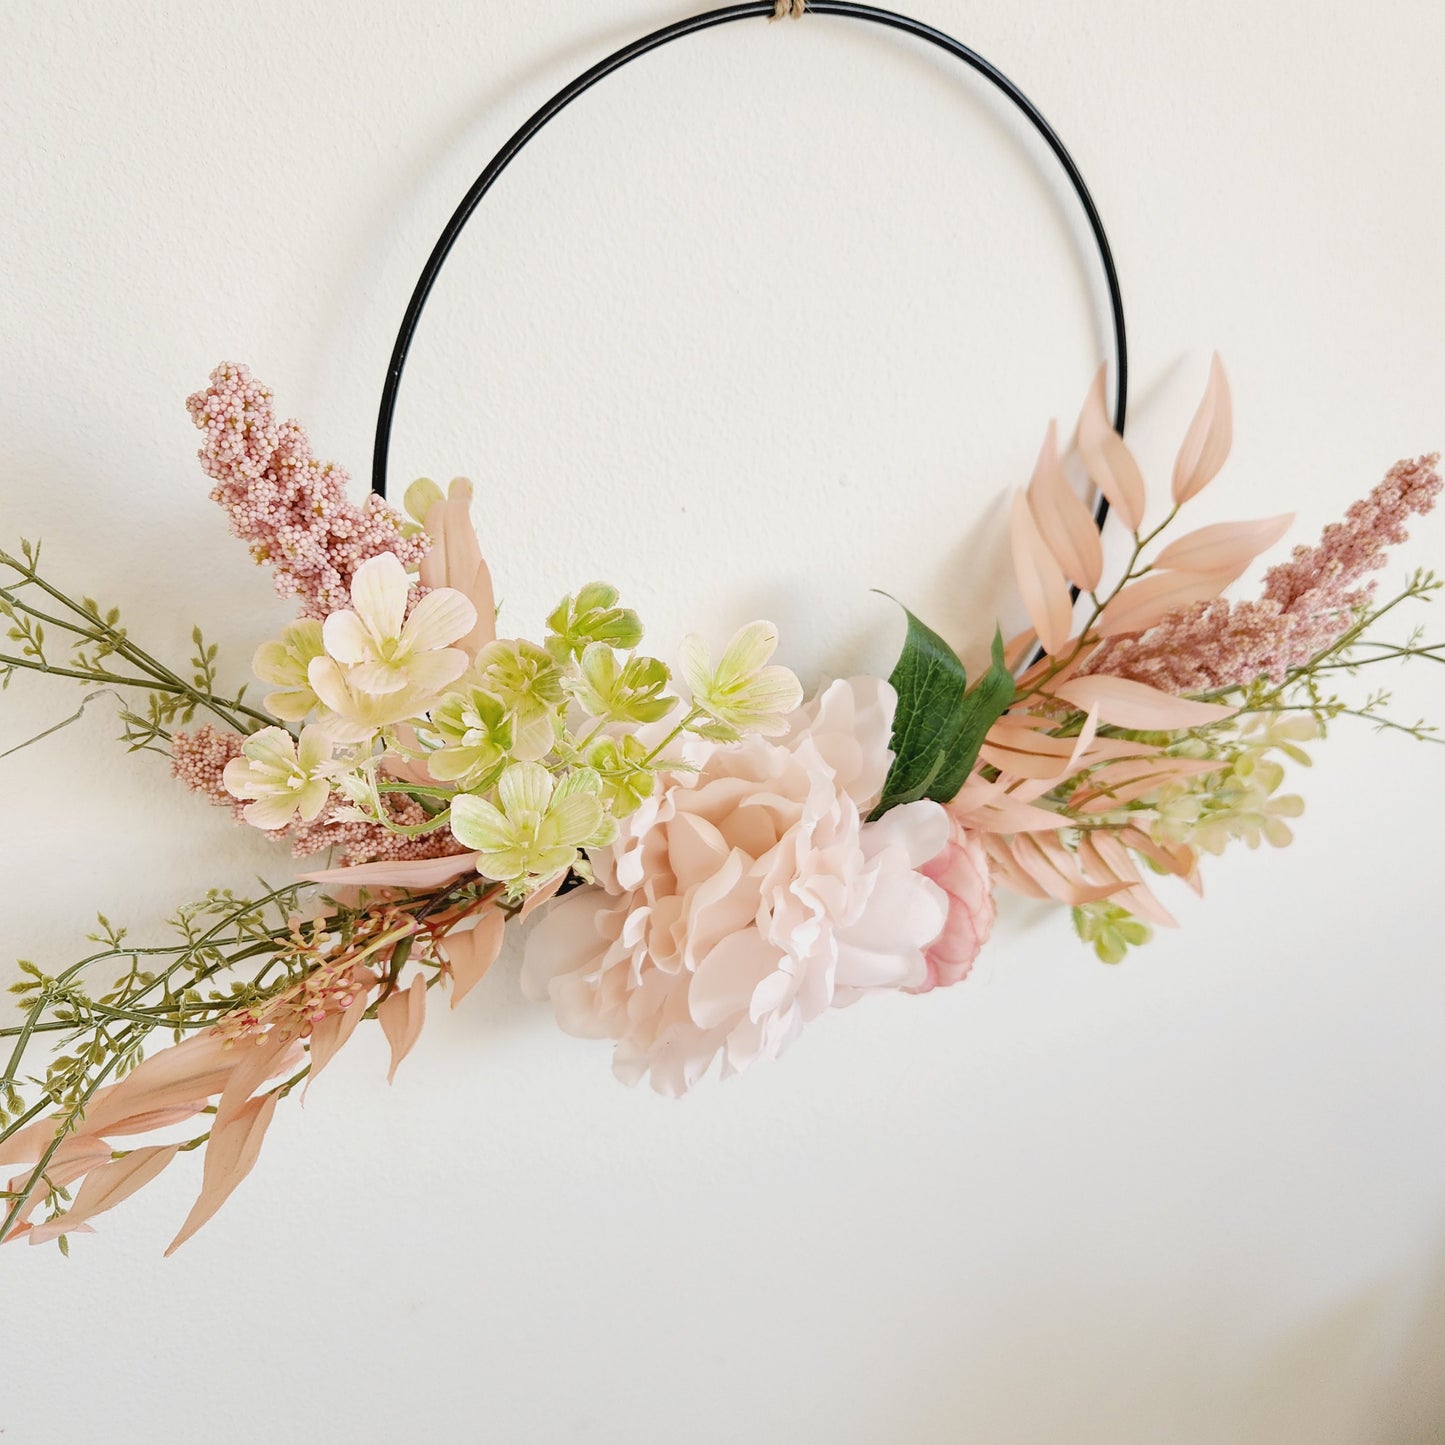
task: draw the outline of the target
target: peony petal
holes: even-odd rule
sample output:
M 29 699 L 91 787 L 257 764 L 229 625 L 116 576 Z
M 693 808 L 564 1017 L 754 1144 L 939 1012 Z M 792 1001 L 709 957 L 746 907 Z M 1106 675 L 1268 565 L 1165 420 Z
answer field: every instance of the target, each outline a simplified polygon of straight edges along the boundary
M 402 641 L 416 651 L 429 651 L 449 647 L 471 632 L 477 621 L 476 609 L 470 600 L 457 589 L 443 588 L 427 594 L 415 607 L 402 629 Z
M 756 990 L 779 969 L 783 955 L 753 928 L 730 934 L 718 943 L 701 962 L 689 985 L 687 996 L 688 1008 L 693 1022 L 703 1029 L 721 1027 L 747 1015 Z
M 1144 517 L 1146 495 L 1144 483 L 1137 464 L 1122 438 L 1115 431 L 1107 414 L 1105 399 L 1105 368 L 1101 367 L 1087 398 L 1078 423 L 1078 446 L 1089 476 L 1130 531 L 1137 532 Z
M 400 637 L 411 587 L 403 565 L 393 553 L 380 554 L 364 562 L 356 571 L 351 582 L 351 601 L 356 613 L 376 641 Z M 323 636 L 331 619 L 323 623 Z
M 214 1129 L 205 1151 L 202 1192 L 175 1238 L 165 1252 L 168 1257 L 190 1238 L 214 1215 L 253 1168 L 277 1105 L 277 1095 L 267 1094 L 251 1100 L 222 1127 Z
M 505 917 L 493 907 L 479 918 L 475 927 L 466 932 L 450 933 L 438 942 L 438 951 L 448 964 L 452 979 L 451 1006 L 454 1010 L 466 995 L 481 981 L 500 953 L 504 937 Z
M 1014 499 L 1011 521 L 1011 537 L 1014 566 L 1019 589 L 1042 646 L 1051 655 L 1057 655 L 1070 639 L 1072 628 L 1072 604 L 1064 575 L 1040 534 L 1025 496 L 1020 492 Z
M 1147 631 L 1172 611 L 1216 598 L 1236 577 L 1228 572 L 1201 574 L 1190 572 L 1157 571 L 1149 574 L 1123 588 L 1105 607 L 1093 631 L 1104 638 Z
M 397 887 L 410 891 L 425 892 L 476 871 L 477 855 L 474 851 L 440 858 L 394 862 L 384 861 L 301 874 L 301 880 L 326 885 L 369 887 Z
M 1232 405 L 1229 385 L 1218 353 L 1212 357 L 1209 379 L 1203 398 L 1178 453 L 1172 480 L 1172 494 L 1176 505 L 1181 505 L 1199 493 L 1221 469 L 1232 444 Z
M 417 974 L 408 989 L 392 991 L 378 1006 L 377 1018 L 391 1047 L 391 1063 L 387 1078 L 389 1084 L 393 1079 L 398 1067 L 414 1045 L 424 1024 L 426 999 L 426 980 L 422 974 Z
M 1101 537 L 1090 510 L 1068 483 L 1059 460 L 1055 424 L 1051 421 L 1027 491 L 1031 511 L 1042 537 L 1066 577 L 1082 589 L 1091 590 L 1098 586 L 1102 574 L 1103 560 Z
M 1232 573 L 1235 577 L 1242 573 L 1256 557 L 1278 542 L 1287 532 L 1295 519 L 1292 513 L 1269 518 L 1242 522 L 1212 524 L 1186 534 L 1165 547 L 1154 560 L 1154 566 L 1198 573 Z
M 1173 731 L 1203 726 L 1234 716 L 1238 709 L 1181 698 L 1139 682 L 1102 675 L 1091 675 L 1073 679 L 1054 691 L 1054 695 L 1085 711 L 1096 711 L 1104 724 L 1142 731 Z

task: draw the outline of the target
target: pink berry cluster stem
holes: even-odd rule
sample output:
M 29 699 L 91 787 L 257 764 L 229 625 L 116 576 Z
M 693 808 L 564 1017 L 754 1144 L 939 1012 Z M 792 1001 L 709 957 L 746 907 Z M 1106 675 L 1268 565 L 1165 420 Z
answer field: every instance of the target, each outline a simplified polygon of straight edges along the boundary
M 1317 546 L 1297 548 L 1290 560 L 1269 570 L 1259 599 L 1233 602 L 1218 599 L 1175 610 L 1143 634 L 1109 640 L 1094 653 L 1082 671 L 1141 682 L 1175 694 L 1203 692 L 1245 684 L 1263 676 L 1280 683 L 1291 669 L 1303 666 L 1338 641 L 1373 594 L 1375 582 L 1367 576 L 1384 564 L 1388 548 L 1406 540 L 1408 519 L 1431 511 L 1442 488 L 1436 454 L 1398 463 L 1367 496 L 1350 507 L 1344 520 L 1327 526 Z
M 363 562 L 390 551 L 409 567 L 418 565 L 430 543 L 382 499 L 371 493 L 359 509 L 347 499 L 349 474 L 336 464 L 316 460 L 305 430 L 295 420 L 278 421 L 271 392 L 243 364 L 223 363 L 210 374 L 210 386 L 188 397 L 187 408 L 205 440 L 198 453 L 204 472 L 216 483 L 210 495 L 228 512 L 233 533 L 247 543 L 255 561 L 272 567 L 278 596 L 299 598 L 301 616 L 320 619 L 349 605 L 350 581 Z

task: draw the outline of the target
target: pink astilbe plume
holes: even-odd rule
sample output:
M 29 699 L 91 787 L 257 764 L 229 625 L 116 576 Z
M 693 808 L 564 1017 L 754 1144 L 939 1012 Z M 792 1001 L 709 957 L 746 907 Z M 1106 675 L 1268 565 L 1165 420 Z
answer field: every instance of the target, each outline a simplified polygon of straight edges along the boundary
M 274 841 L 288 841 L 295 857 L 306 857 L 334 849 L 338 863 L 352 866 L 378 861 L 391 862 L 456 856 L 467 851 L 446 828 L 414 836 L 394 833 L 377 824 L 338 817 L 339 803 L 334 802 L 309 824 L 297 820 L 266 835 Z M 172 773 L 191 790 L 216 805 L 230 808 L 239 823 L 244 804 L 228 792 L 223 781 L 226 764 L 241 755 L 244 735 L 206 726 L 192 733 L 178 732 L 172 736 Z M 420 805 L 403 795 L 387 794 L 387 806 L 395 823 L 409 827 L 425 822 L 428 817 Z
M 430 859 L 460 855 L 468 851 L 447 828 L 439 828 L 427 833 L 411 836 L 394 833 L 375 823 L 337 818 L 337 807 L 334 803 L 309 824 L 295 823 L 288 833 L 294 857 L 306 857 L 328 849 L 336 849 L 338 861 L 350 866 L 382 861 L 391 862 Z M 412 826 L 425 822 L 428 817 L 419 804 L 400 794 L 387 794 L 387 808 L 396 824 Z
M 359 509 L 346 498 L 349 475 L 342 467 L 315 459 L 305 431 L 296 420 L 277 421 L 271 390 L 260 384 L 243 364 L 223 363 L 210 374 L 210 387 L 187 398 L 187 409 L 206 439 L 198 454 L 205 472 L 216 484 L 210 495 L 228 511 L 234 534 L 248 543 L 254 560 L 273 567 L 277 595 L 299 597 L 302 616 L 320 619 L 349 605 L 351 579 L 362 563 L 381 554 L 394 553 L 408 568 L 419 564 L 431 545 L 425 535 L 406 536 L 402 516 L 373 493 Z
M 224 772 L 227 764 L 240 756 L 245 739 L 239 732 L 224 731 L 205 725 L 190 734 L 179 730 L 171 737 L 172 774 L 190 790 L 199 794 L 216 805 L 236 807 L 238 802 L 227 790 L 224 783 Z
M 1367 497 L 1351 506 L 1344 521 L 1327 526 L 1317 546 L 1297 548 L 1292 558 L 1268 571 L 1260 599 L 1235 603 L 1217 598 L 1174 610 L 1144 634 L 1109 639 L 1089 659 L 1082 671 L 1142 682 L 1170 693 L 1191 693 L 1244 684 L 1263 676 L 1279 683 L 1290 669 L 1304 664 L 1338 640 L 1373 593 L 1375 583 L 1365 575 L 1383 565 L 1388 548 L 1407 539 L 1406 520 L 1431 511 L 1442 488 L 1435 455 L 1398 463 Z

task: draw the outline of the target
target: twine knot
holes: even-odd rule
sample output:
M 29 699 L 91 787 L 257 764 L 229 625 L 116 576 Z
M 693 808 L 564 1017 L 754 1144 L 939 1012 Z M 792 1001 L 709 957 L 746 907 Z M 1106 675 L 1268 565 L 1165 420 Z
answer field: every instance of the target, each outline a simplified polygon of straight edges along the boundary
M 776 0 L 773 17 L 774 21 L 786 19 L 800 20 L 806 11 L 808 0 Z

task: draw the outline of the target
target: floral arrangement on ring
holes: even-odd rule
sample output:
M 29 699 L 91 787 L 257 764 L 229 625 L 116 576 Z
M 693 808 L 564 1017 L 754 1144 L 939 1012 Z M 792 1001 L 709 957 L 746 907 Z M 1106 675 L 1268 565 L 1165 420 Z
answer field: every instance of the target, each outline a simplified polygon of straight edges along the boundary
M 214 500 L 301 615 L 252 662 L 267 692 L 258 706 L 219 682 L 216 652 L 196 629 L 190 667 L 177 669 L 139 645 L 112 610 L 51 581 L 36 543 L 0 553 L 0 679 L 35 670 L 114 693 L 129 749 L 162 754 L 184 787 L 319 865 L 253 898 L 218 889 L 175 913 L 171 941 L 139 947 L 102 916 L 91 953 L 61 969 L 20 962 L 20 1023 L 0 1027 L 0 1170 L 18 1169 L 0 1196 L 0 1240 L 67 1241 L 187 1153 L 204 1150 L 199 1197 L 170 1249 L 189 1239 L 251 1171 L 277 1105 L 320 1072 L 364 1023 L 380 1026 L 396 1069 L 422 1032 L 430 990 L 444 984 L 455 1007 L 497 959 L 509 923 L 542 910 L 526 941 L 523 985 L 572 1035 L 612 1040 L 616 1075 L 679 1096 L 719 1061 L 724 1076 L 775 1056 L 825 1011 L 885 990 L 921 994 L 965 981 L 994 924 L 996 889 L 1068 905 L 1080 938 L 1110 964 L 1173 920 L 1154 892 L 1160 877 L 1200 890 L 1200 859 L 1233 843 L 1284 845 L 1302 800 L 1280 791 L 1288 764 L 1345 715 L 1426 737 L 1433 730 L 1387 716 L 1388 693 L 1342 700 L 1333 679 L 1391 659 L 1445 661 L 1445 643 L 1381 635 L 1380 620 L 1441 586 L 1427 571 L 1381 602 L 1370 575 L 1441 491 L 1434 455 L 1400 463 L 1318 541 L 1271 567 L 1257 599 L 1220 595 L 1286 533 L 1291 517 L 1212 525 L 1160 540 L 1226 461 L 1232 429 L 1229 389 L 1219 360 L 1177 458 L 1166 513 L 1146 530 L 1144 479 L 1106 416 L 1101 372 L 1076 432 L 1082 466 L 1133 538 L 1127 564 L 1107 585 L 1099 528 L 1065 474 L 1053 425 L 1011 516 L 1012 561 L 1033 628 L 1006 646 L 996 630 L 989 668 L 972 682 L 950 645 L 913 615 L 892 677 L 828 682 L 807 702 L 766 621 L 744 627 L 715 654 L 700 636 L 687 639 L 675 669 L 639 651 L 644 629 L 613 586 L 595 581 L 559 601 L 540 640 L 496 637 L 493 587 L 470 517 L 471 485 L 415 482 L 400 514 L 375 495 L 354 507 L 343 469 L 317 460 L 300 425 L 277 419 L 271 394 L 242 365 L 221 365 L 189 402 Z

